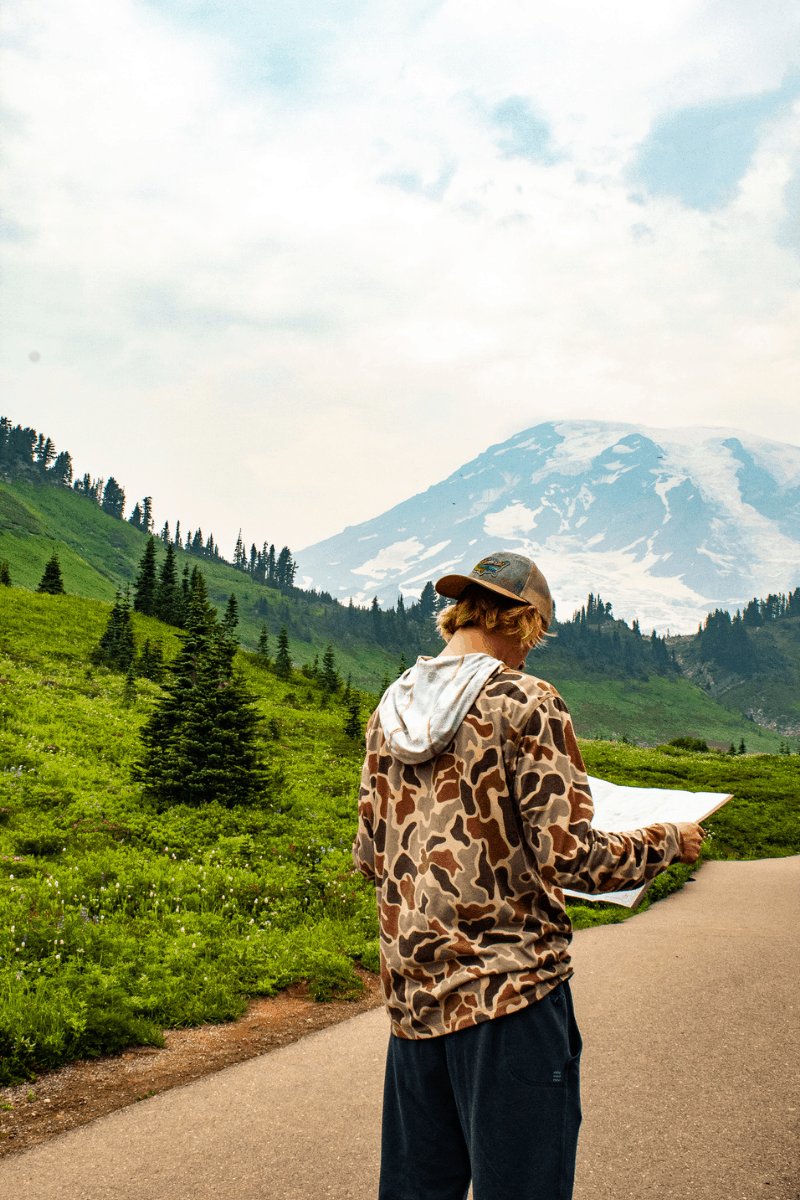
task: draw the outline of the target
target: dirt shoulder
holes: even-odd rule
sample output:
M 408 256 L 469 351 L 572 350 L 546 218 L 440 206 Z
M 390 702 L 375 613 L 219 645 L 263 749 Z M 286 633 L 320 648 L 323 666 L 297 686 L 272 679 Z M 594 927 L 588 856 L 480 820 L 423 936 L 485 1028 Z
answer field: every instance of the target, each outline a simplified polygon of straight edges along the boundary
M 304 1035 L 338 1023 L 383 1004 L 379 976 L 356 967 L 367 989 L 363 997 L 354 1001 L 313 1002 L 304 983 L 297 984 L 274 997 L 253 1000 L 244 1016 L 235 1022 L 165 1031 L 165 1048 L 133 1047 L 121 1054 L 74 1062 L 56 1071 L 39 1075 L 35 1082 L 0 1088 L 0 1157 L 26 1149 L 53 1136 L 144 1099 L 299 1040 Z

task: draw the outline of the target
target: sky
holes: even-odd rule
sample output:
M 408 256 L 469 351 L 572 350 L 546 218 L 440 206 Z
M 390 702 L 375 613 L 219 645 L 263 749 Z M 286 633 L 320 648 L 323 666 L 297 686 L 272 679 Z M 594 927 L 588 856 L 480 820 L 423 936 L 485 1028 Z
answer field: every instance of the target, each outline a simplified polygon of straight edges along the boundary
M 77 472 L 118 479 L 132 502 L 151 494 L 156 522 L 211 532 L 229 556 L 237 537 L 302 549 L 428 488 L 495 442 L 554 417 L 641 422 L 658 428 L 721 425 L 800 445 L 800 5 L 782 0 L 679 0 L 653 6 L 625 0 L 519 4 L 519 0 L 280 0 L 4 0 L 0 69 L 3 209 L 0 310 L 0 411 L 71 451 Z

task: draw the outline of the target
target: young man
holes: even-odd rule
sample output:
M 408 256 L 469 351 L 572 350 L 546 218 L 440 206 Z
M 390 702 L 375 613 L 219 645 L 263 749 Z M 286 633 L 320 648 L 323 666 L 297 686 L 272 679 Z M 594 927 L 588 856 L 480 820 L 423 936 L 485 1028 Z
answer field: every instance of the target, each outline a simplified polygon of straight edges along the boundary
M 569 991 L 571 930 L 561 887 L 590 892 L 615 890 L 649 880 L 674 861 L 695 862 L 704 833 L 698 825 L 657 825 L 620 835 L 590 828 L 594 805 L 567 707 L 551 684 L 521 673 L 528 651 L 543 637 L 552 618 L 552 599 L 545 579 L 530 559 L 509 551 L 483 558 L 469 575 L 440 578 L 435 589 L 457 602 L 438 618 L 447 646 L 437 658 L 422 658 L 388 689 L 367 727 L 354 862 L 375 883 L 380 925 L 382 982 L 392 1026 L 385 1079 L 380 1200 L 464 1200 L 472 1180 L 475 1200 L 569 1200 L 572 1194 L 580 1109 L 578 1069 L 581 1045 Z

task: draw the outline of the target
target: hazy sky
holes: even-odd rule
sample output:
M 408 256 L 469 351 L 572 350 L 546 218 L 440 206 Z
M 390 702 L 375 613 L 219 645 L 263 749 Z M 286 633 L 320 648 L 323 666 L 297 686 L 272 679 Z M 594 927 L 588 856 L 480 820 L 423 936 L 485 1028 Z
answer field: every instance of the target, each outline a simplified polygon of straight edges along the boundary
M 117 477 L 132 501 L 152 493 L 156 520 L 211 531 L 229 555 L 241 524 L 246 542 L 269 540 L 298 550 L 423 490 L 497 440 L 552 417 L 612 418 L 661 426 L 722 424 L 800 445 L 800 3 L 777 0 L 522 3 L 518 0 L 406 0 L 5 0 L 2 62 L 5 222 L 3 237 L 2 413 L 48 433 L 82 471 Z

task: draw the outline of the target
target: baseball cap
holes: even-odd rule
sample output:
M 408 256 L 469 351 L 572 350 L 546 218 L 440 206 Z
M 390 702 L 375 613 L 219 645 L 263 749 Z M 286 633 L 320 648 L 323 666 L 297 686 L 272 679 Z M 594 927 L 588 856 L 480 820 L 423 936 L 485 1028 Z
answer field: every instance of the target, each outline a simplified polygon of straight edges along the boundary
M 522 603 L 526 603 L 535 607 L 547 629 L 553 617 L 553 601 L 545 578 L 532 560 L 515 552 L 501 551 L 481 559 L 468 575 L 453 574 L 442 577 L 434 585 L 438 594 L 457 600 L 468 585 L 476 584 Z

